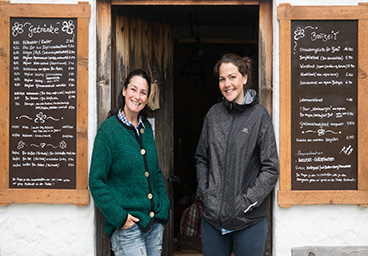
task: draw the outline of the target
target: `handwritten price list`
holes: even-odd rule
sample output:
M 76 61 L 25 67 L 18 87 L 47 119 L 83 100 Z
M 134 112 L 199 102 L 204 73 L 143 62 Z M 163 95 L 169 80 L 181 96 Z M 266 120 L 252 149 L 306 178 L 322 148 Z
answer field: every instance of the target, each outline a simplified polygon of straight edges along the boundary
M 292 42 L 291 53 L 292 73 L 291 77 L 292 111 L 292 190 L 340 190 L 357 189 L 357 21 L 292 21 Z
M 10 60 L 11 64 L 10 89 L 10 153 L 9 188 L 76 189 L 76 95 L 77 28 L 76 19 L 65 19 L 11 18 L 11 49 Z

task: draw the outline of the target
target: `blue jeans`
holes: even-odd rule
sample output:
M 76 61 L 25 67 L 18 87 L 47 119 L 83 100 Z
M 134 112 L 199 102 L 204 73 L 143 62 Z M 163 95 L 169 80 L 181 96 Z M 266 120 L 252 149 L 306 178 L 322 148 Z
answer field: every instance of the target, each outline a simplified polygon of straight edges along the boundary
M 203 219 L 202 218 L 201 231 L 202 247 L 204 256 L 230 256 L 233 249 L 236 256 L 263 256 L 265 246 L 267 237 L 267 220 L 266 216 L 263 220 L 252 226 L 238 231 L 234 231 L 228 234 L 222 235 L 221 231 L 214 227 Z
M 110 238 L 111 242 L 112 249 L 114 252 L 115 256 L 160 256 L 162 249 L 162 240 L 164 228 L 163 224 L 156 222 L 154 222 L 147 232 L 142 232 L 138 225 L 136 223 L 131 227 L 127 229 L 116 229 Z

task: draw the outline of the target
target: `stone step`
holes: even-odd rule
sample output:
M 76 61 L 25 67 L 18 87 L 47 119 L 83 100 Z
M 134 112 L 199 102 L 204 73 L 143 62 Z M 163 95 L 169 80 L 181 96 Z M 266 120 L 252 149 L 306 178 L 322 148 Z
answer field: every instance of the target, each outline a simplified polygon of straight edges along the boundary
M 348 247 L 340 246 L 304 246 L 306 247 L 302 247 L 292 248 L 291 252 L 292 251 L 291 255 L 294 256 L 368 256 L 368 246 L 346 246 Z

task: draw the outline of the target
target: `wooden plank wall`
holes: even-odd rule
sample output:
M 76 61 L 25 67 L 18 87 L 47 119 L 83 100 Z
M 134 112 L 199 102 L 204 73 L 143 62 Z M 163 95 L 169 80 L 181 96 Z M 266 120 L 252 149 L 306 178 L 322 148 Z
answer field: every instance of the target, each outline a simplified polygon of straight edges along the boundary
M 106 119 L 108 111 L 111 109 L 111 82 L 112 84 L 111 68 L 111 4 L 110 0 L 100 0 L 96 2 L 97 4 L 96 10 L 97 26 L 97 66 L 96 73 L 97 111 L 97 127 Z M 96 229 L 96 255 L 110 255 L 110 243 L 109 238 L 104 231 L 104 221 L 105 219 L 103 215 L 95 205 Z
M 173 72 L 172 68 L 173 64 L 173 50 L 172 29 L 170 25 L 157 22 L 151 22 L 138 18 L 132 18 L 116 15 L 116 68 L 115 77 L 116 81 L 114 85 L 118 94 L 121 90 L 121 87 L 124 82 L 128 72 L 138 68 L 141 68 L 149 73 L 149 65 L 152 71 L 154 80 L 157 80 L 160 90 L 160 109 L 150 113 L 151 117 L 155 117 L 155 135 L 156 143 L 160 164 L 165 177 L 168 177 L 172 159 L 173 147 L 173 140 L 172 136 L 173 130 Z

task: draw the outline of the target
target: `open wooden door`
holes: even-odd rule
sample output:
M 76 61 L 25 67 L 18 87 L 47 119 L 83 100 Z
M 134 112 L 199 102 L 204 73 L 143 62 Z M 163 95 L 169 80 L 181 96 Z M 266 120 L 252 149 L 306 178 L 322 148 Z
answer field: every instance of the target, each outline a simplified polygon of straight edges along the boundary
M 170 185 L 167 181 L 171 174 L 173 166 L 173 49 L 172 26 L 161 18 L 159 15 L 140 13 L 128 6 L 114 6 L 112 9 L 112 82 L 112 105 L 115 105 L 114 99 L 116 100 L 127 75 L 131 71 L 140 67 L 152 76 L 152 82 L 156 79 L 159 89 L 159 108 L 149 113 L 150 120 L 154 127 L 155 139 L 159 161 L 168 190 L 170 191 Z M 164 237 L 164 250 L 170 250 L 172 242 L 171 226 L 168 222 Z M 171 255 L 171 252 L 164 251 L 161 255 Z M 169 198 L 173 195 L 168 192 Z M 169 217 L 169 222 L 173 219 Z

